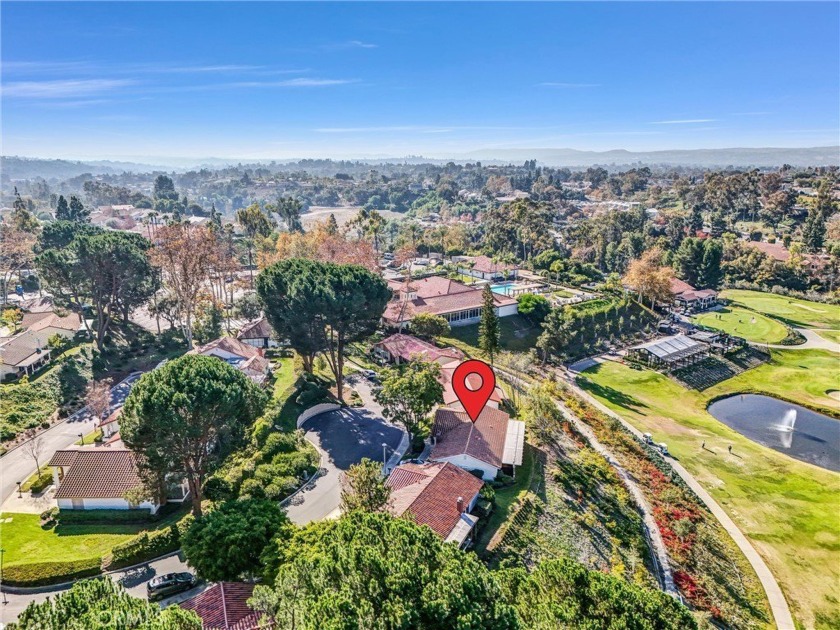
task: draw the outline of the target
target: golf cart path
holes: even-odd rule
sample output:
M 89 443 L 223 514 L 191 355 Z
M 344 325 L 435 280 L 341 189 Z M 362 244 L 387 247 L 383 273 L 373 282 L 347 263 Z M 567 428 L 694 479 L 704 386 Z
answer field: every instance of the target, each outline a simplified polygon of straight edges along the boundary
M 760 346 L 776 349 L 791 350 L 820 349 L 840 353 L 840 344 L 834 342 L 825 338 L 818 334 L 819 329 L 803 328 L 794 328 L 795 331 L 803 336 L 806 340 L 804 343 L 796 345 L 768 344 L 753 344 Z
M 776 579 L 760 555 L 734 522 L 717 502 L 681 464 L 669 456 L 663 456 L 675 471 L 698 496 L 732 538 L 753 568 L 766 593 L 776 627 L 780 630 L 796 630 L 788 604 Z M 635 436 L 641 439 L 643 434 L 621 416 L 608 408 L 578 386 L 573 375 L 566 374 L 563 378 L 574 392 L 602 412 L 616 419 Z

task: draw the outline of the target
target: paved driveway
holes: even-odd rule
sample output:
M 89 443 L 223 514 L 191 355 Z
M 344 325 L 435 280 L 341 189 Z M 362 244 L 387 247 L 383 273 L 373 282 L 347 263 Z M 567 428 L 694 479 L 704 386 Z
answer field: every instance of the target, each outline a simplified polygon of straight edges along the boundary
M 367 408 L 345 408 L 311 418 L 301 427 L 306 433 L 306 438 L 314 444 L 322 454 L 322 465 L 325 471 L 311 486 L 294 497 L 287 508 L 287 514 L 294 523 L 301 525 L 337 514 L 340 502 L 340 482 L 342 473 L 365 457 L 380 462 L 383 456 L 383 443 L 387 444 L 388 458 L 400 443 L 404 432 L 399 428 L 386 423 L 383 419 Z

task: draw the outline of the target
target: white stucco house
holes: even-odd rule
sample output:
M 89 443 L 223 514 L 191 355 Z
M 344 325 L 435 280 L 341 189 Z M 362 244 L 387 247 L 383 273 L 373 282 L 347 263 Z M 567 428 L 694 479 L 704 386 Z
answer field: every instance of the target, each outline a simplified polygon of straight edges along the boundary
M 459 273 L 480 279 L 491 281 L 514 279 L 518 276 L 518 268 L 516 265 L 500 262 L 495 262 L 487 256 L 482 255 L 473 257 L 459 257 L 458 268 Z
M 432 446 L 428 461 L 447 462 L 469 471 L 480 470 L 484 481 L 494 480 L 500 471 L 513 476 L 516 467 L 522 464 L 525 433 L 525 426 L 524 422 L 511 419 L 507 413 L 487 405 L 473 424 L 466 412 L 450 408 L 437 409 L 431 435 Z
M 129 449 L 97 446 L 56 451 L 48 464 L 53 470 L 53 476 L 56 487 L 55 497 L 59 509 L 66 510 L 148 510 L 154 515 L 164 502 L 158 500 L 147 500 L 133 506 L 124 496 L 130 491 L 142 485 L 134 455 Z M 186 482 L 172 486 L 165 502 L 183 502 L 189 495 Z

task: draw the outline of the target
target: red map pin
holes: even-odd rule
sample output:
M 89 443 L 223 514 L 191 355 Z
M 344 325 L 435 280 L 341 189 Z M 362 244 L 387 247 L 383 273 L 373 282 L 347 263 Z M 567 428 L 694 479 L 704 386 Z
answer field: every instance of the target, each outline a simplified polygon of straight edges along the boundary
M 496 382 L 495 375 L 490 365 L 480 360 L 469 360 L 462 363 L 454 370 L 452 378 L 452 386 L 455 393 L 471 420 L 475 422 L 494 391 Z M 477 375 L 482 383 L 475 389 L 477 379 L 472 375 Z

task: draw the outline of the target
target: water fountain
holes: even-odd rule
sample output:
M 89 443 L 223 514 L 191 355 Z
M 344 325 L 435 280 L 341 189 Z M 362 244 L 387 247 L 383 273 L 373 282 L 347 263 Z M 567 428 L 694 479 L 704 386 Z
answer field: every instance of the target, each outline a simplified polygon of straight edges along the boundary
M 780 439 L 783 448 L 790 449 L 792 445 L 793 435 L 795 425 L 797 416 L 797 410 L 792 408 L 786 411 L 780 424 L 774 427 L 777 431 L 781 432 Z

